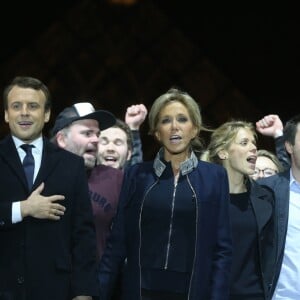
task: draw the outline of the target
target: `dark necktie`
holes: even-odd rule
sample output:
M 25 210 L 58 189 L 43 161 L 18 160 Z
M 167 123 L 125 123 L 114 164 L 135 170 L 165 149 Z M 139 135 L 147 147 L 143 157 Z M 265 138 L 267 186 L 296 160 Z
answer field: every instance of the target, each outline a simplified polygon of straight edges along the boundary
M 26 176 L 29 189 L 31 189 L 31 188 L 33 184 L 34 166 L 35 164 L 34 158 L 32 154 L 32 148 L 35 146 L 27 144 L 22 144 L 21 147 L 26 153 L 26 154 L 23 161 L 23 166 Z

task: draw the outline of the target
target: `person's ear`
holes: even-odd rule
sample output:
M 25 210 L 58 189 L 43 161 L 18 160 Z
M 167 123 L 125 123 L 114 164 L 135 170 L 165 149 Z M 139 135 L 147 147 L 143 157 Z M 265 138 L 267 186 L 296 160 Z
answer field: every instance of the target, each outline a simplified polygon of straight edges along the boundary
M 5 110 L 5 122 L 8 123 L 9 123 L 9 120 L 7 110 Z
M 289 142 L 285 142 L 285 146 L 287 152 L 289 152 L 287 153 L 291 155 L 293 152 L 293 144 L 292 146 Z
M 222 160 L 227 160 L 228 158 L 228 152 L 226 150 L 222 150 L 218 152 L 218 157 Z
M 59 147 L 64 149 L 65 147 L 66 149 L 66 145 L 65 136 L 61 131 L 58 131 L 56 134 L 56 140 L 57 144 Z
M 154 135 L 158 141 L 161 141 L 160 135 L 158 131 L 156 131 L 155 130 Z
M 132 151 L 130 150 L 128 150 L 127 157 L 127 161 L 129 161 L 132 155 Z
M 192 139 L 193 139 L 197 136 L 198 132 L 197 128 L 195 127 L 193 127 L 192 132 Z
M 44 118 L 44 122 L 47 123 L 49 122 L 51 114 L 51 110 L 49 108 L 45 113 Z

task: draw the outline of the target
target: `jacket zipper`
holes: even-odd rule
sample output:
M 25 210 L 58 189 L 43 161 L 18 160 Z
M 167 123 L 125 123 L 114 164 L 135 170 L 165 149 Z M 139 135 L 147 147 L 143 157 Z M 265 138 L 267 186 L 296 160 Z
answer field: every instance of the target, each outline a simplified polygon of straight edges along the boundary
M 193 266 L 190 278 L 188 293 L 188 300 L 190 299 L 190 295 L 191 289 L 192 280 L 194 273 L 196 257 L 197 242 L 198 234 L 197 230 L 198 226 L 198 201 L 196 193 L 190 181 L 190 179 L 188 175 L 186 175 L 187 181 L 193 193 L 193 196 L 195 200 L 196 210 L 196 214 L 195 223 L 196 221 L 195 228 L 195 238 L 194 251 Z
M 172 236 L 173 222 L 174 210 L 175 202 L 175 198 L 177 186 L 177 179 L 174 184 L 173 196 L 172 197 L 171 215 L 169 228 L 168 239 L 167 246 L 166 257 L 164 267 L 165 271 L 167 269 L 169 257 L 170 246 L 171 234 Z
M 142 299 L 141 292 L 141 264 L 140 260 L 141 246 L 141 216 L 145 199 L 148 194 L 153 187 L 158 183 L 158 178 L 148 189 L 144 195 L 141 205 L 139 215 L 139 248 L 138 255 L 139 273 L 139 278 L 140 282 L 139 283 L 140 299 Z
M 194 253 L 193 266 L 190 278 L 188 293 L 188 299 L 190 299 L 191 286 L 192 280 L 194 273 L 195 264 L 196 256 L 197 236 L 198 212 L 198 203 L 196 194 L 194 189 L 191 183 L 188 175 L 186 175 L 187 181 L 193 193 L 193 197 L 195 198 L 196 212 L 196 233 L 194 249 Z M 139 250 L 138 254 L 139 272 L 139 276 L 140 284 L 139 282 L 140 290 L 140 300 L 141 298 L 141 265 L 140 261 L 141 243 L 141 216 L 145 199 L 148 194 L 153 187 L 158 183 L 157 179 L 149 188 L 146 192 L 142 200 L 139 217 Z M 173 218 L 174 200 L 176 191 L 177 183 L 174 187 L 172 205 L 172 214 L 171 218 Z M 166 269 L 169 250 L 171 231 L 170 232 L 169 230 L 169 237 L 167 255 L 166 261 L 165 268 Z M 172 226 L 170 225 L 170 231 L 171 230 Z

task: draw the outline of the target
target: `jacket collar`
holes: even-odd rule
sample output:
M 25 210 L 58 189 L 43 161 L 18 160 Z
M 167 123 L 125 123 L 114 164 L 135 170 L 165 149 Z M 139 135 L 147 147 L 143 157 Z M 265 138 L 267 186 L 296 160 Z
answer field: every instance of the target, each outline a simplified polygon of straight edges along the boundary
M 185 175 L 191 172 L 192 172 L 192 170 L 196 168 L 198 164 L 198 160 L 194 152 L 192 150 L 190 157 L 186 160 L 180 164 L 180 171 L 182 175 Z M 162 159 L 163 159 L 163 156 L 164 150 L 162 147 L 157 154 L 154 161 L 153 166 L 155 174 L 159 177 L 161 176 L 164 171 L 166 167 L 166 166 Z

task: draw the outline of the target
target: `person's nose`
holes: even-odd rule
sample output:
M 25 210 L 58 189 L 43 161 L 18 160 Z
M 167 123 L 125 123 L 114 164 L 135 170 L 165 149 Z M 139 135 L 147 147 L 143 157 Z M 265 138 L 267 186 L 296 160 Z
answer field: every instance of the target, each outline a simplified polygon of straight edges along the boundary
M 21 114 L 24 115 L 28 115 L 28 110 L 29 112 L 27 105 L 28 104 L 23 104 L 21 110 Z
M 94 144 L 98 144 L 99 142 L 99 136 L 97 134 L 93 134 L 90 138 L 90 142 Z
M 259 170 L 258 173 L 257 177 L 260 178 L 264 178 L 264 174 L 263 170 Z
M 250 147 L 250 151 L 254 154 L 258 153 L 257 152 L 257 148 L 256 144 L 252 143 L 251 143 Z
M 173 130 L 177 130 L 178 128 L 178 123 L 175 118 L 171 123 L 171 129 Z
M 116 152 L 116 147 L 114 143 L 113 142 L 109 142 L 106 146 L 107 151 L 110 152 Z

